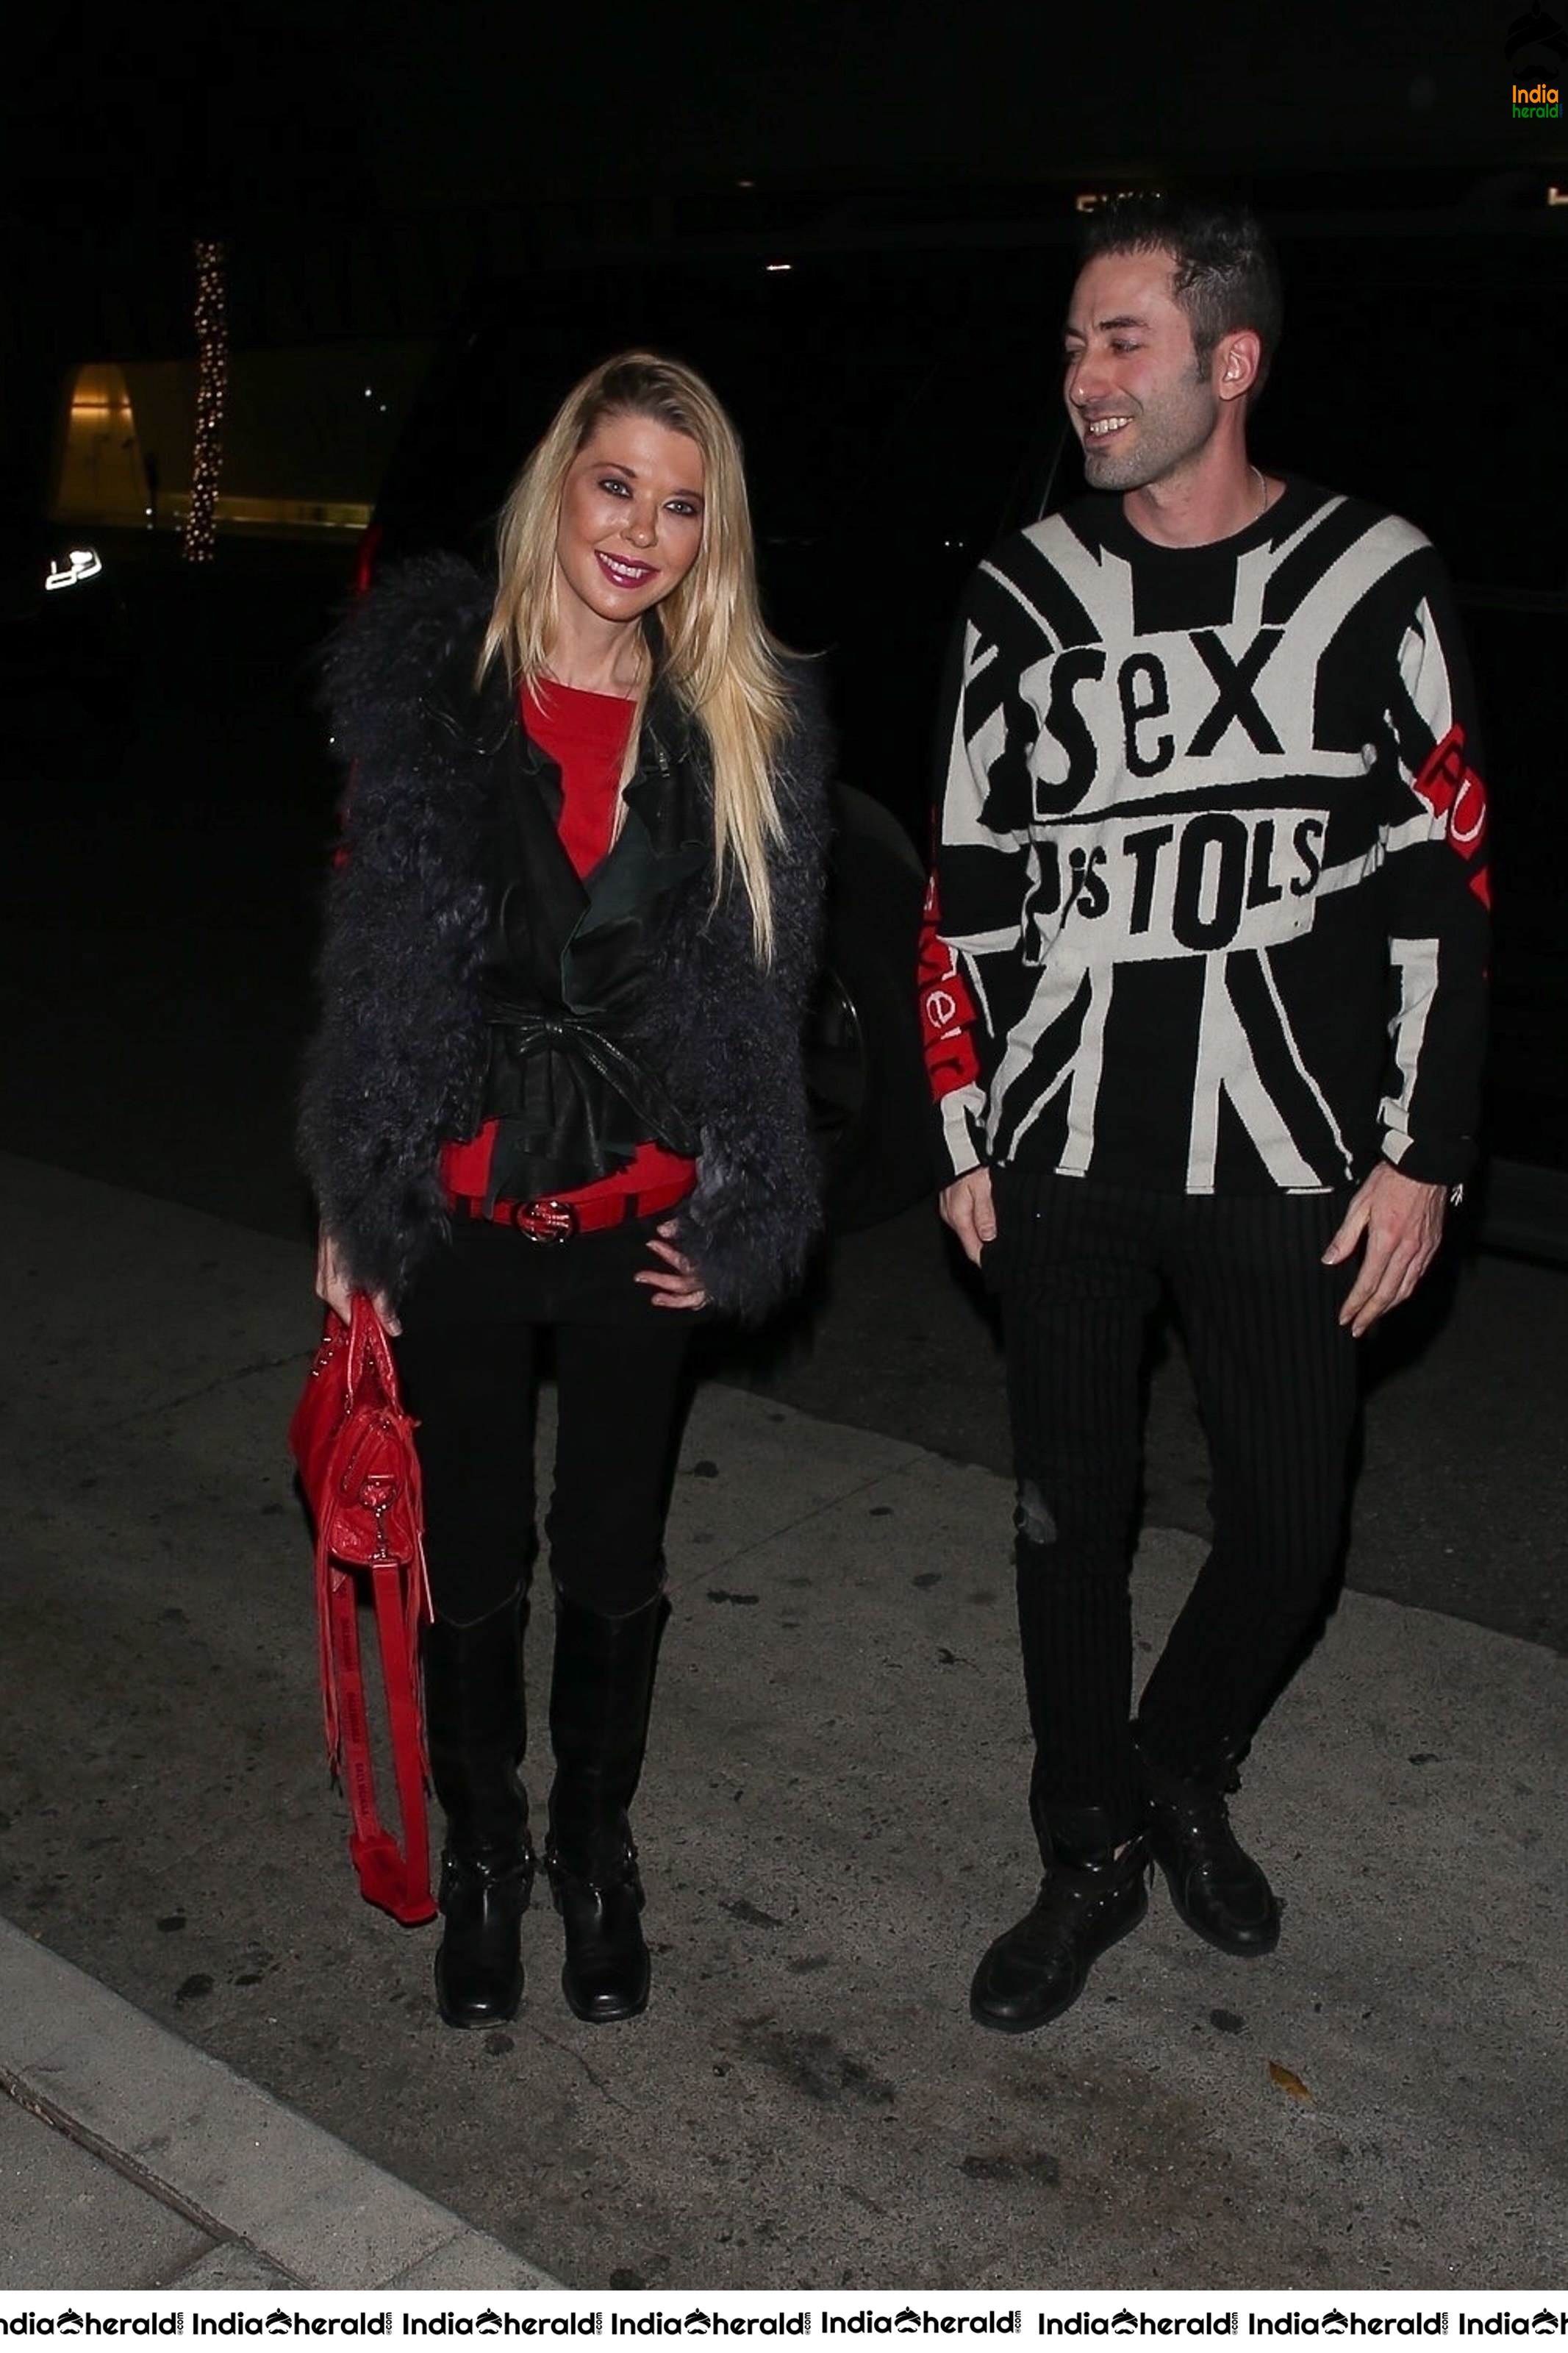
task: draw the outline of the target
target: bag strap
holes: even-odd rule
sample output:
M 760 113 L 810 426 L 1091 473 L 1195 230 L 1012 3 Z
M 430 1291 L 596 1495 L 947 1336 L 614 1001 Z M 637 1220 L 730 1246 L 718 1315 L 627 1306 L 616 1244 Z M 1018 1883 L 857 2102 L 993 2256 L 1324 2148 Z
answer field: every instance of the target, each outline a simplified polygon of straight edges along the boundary
M 429 1889 L 427 1830 L 425 1796 L 427 1773 L 417 1682 L 419 1622 L 416 1576 L 405 1576 L 398 1563 L 374 1565 L 372 1573 L 377 1629 L 388 1715 L 394 1773 L 403 1831 L 400 1885 L 403 1901 L 387 1905 L 400 1919 L 429 1918 L 435 1910 Z
M 409 1926 L 431 1919 L 437 1908 L 430 1892 L 425 1787 L 426 1768 L 417 1694 L 418 1645 L 426 1578 L 422 1555 L 405 1571 L 395 1559 L 372 1565 L 372 1583 L 403 1838 L 402 1848 L 381 1820 L 377 1803 L 359 1630 L 358 1602 L 354 1577 L 338 1566 L 319 1540 L 316 1567 L 323 1704 L 330 1763 L 348 1799 L 351 1819 L 350 1852 L 365 1898 Z
M 347 1373 L 348 1410 L 353 1411 L 369 1366 L 379 1388 L 383 1403 L 395 1409 L 398 1394 L 395 1362 L 386 1333 L 366 1293 L 356 1290 L 352 1299 Z

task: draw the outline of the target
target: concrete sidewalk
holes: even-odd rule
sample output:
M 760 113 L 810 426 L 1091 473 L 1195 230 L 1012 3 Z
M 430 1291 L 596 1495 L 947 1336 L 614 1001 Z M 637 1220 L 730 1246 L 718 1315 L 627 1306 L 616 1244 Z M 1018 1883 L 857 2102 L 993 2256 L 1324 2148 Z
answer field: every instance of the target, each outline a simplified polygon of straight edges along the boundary
M 539 2289 L 558 2284 L 202 2052 L 9 1925 L 0 1921 L 0 2290 L 179 2288 Z
M 402 1932 L 357 1901 L 320 1753 L 307 1546 L 291 1502 L 281 1434 L 315 1330 L 303 1250 L 23 1162 L 0 1159 L 0 1306 L 10 1335 L 0 1460 L 7 1556 L 0 1603 L 0 1907 L 25 1933 L 0 1937 L 0 2078 L 27 2106 L 0 2110 L 1 2285 L 390 2284 L 424 2262 L 435 2284 L 648 2287 L 1553 2286 L 1568 2275 L 1568 1769 L 1563 1662 L 1552 1653 L 1461 1623 L 1354 1594 L 1261 1738 L 1237 1815 L 1289 1904 L 1280 1953 L 1262 1965 L 1227 1962 L 1184 1932 L 1159 1890 L 1146 1927 L 1107 1957 L 1069 2017 L 1019 2042 L 979 2034 L 964 2006 L 974 1956 L 1034 1890 L 1007 1560 L 1010 1494 L 997 1477 L 721 1388 L 699 1398 L 677 1482 L 669 1544 L 673 1605 L 639 1814 L 657 1989 L 647 2018 L 615 2031 L 580 2027 L 560 2001 L 558 1924 L 542 1905 L 527 1921 L 528 2000 L 510 2031 L 460 2037 L 440 2028 L 428 1992 L 433 1931 Z M 1153 1531 L 1139 1559 L 1139 1642 L 1150 1651 L 1195 1566 L 1193 1539 Z M 82 2195 L 103 2222 L 61 2233 L 61 2199 Z M 538 1697 L 548 1648 L 536 1624 L 529 1672 Z

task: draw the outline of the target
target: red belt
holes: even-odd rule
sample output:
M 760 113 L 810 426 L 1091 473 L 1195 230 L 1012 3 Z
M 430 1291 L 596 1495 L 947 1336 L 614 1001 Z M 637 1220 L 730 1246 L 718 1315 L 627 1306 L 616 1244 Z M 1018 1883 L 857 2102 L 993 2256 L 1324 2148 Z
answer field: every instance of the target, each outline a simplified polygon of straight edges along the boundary
M 521 1202 L 498 1200 L 488 1208 L 481 1197 L 456 1195 L 453 1207 L 474 1219 L 485 1219 L 514 1229 L 533 1241 L 558 1245 L 579 1234 L 609 1229 L 631 1219 L 648 1217 L 677 1205 L 693 1190 L 690 1179 L 683 1179 L 642 1192 L 608 1193 L 578 1199 L 545 1198 Z

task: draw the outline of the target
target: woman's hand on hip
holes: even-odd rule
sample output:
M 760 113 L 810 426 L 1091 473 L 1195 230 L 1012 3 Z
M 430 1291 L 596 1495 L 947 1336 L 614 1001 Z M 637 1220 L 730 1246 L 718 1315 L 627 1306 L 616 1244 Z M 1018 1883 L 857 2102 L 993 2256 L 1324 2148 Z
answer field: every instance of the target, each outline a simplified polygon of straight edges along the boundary
M 345 1324 L 350 1321 L 355 1287 L 342 1264 L 336 1245 L 325 1228 L 319 1229 L 314 1293 Z M 376 1315 L 386 1332 L 395 1337 L 403 1329 L 384 1293 L 369 1293 Z
M 707 1294 L 697 1271 L 674 1245 L 675 1221 L 671 1220 L 658 1227 L 656 1238 L 649 1240 L 649 1249 L 663 1263 L 658 1268 L 637 1272 L 632 1279 L 650 1293 L 650 1306 L 694 1311 L 707 1304 Z

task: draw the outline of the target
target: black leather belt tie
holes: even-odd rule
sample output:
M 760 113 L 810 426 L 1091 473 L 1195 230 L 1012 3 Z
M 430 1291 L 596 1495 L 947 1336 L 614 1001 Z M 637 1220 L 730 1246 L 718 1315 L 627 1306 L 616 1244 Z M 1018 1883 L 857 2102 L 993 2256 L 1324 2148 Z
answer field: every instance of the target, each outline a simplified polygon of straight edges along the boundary
M 490 1000 L 484 1007 L 489 1039 L 484 1113 L 500 1123 L 490 1166 L 487 1210 L 500 1198 L 528 1198 L 573 1189 L 628 1161 L 643 1141 L 653 1139 L 677 1152 L 694 1156 L 698 1139 L 659 1081 L 597 1018 Z

